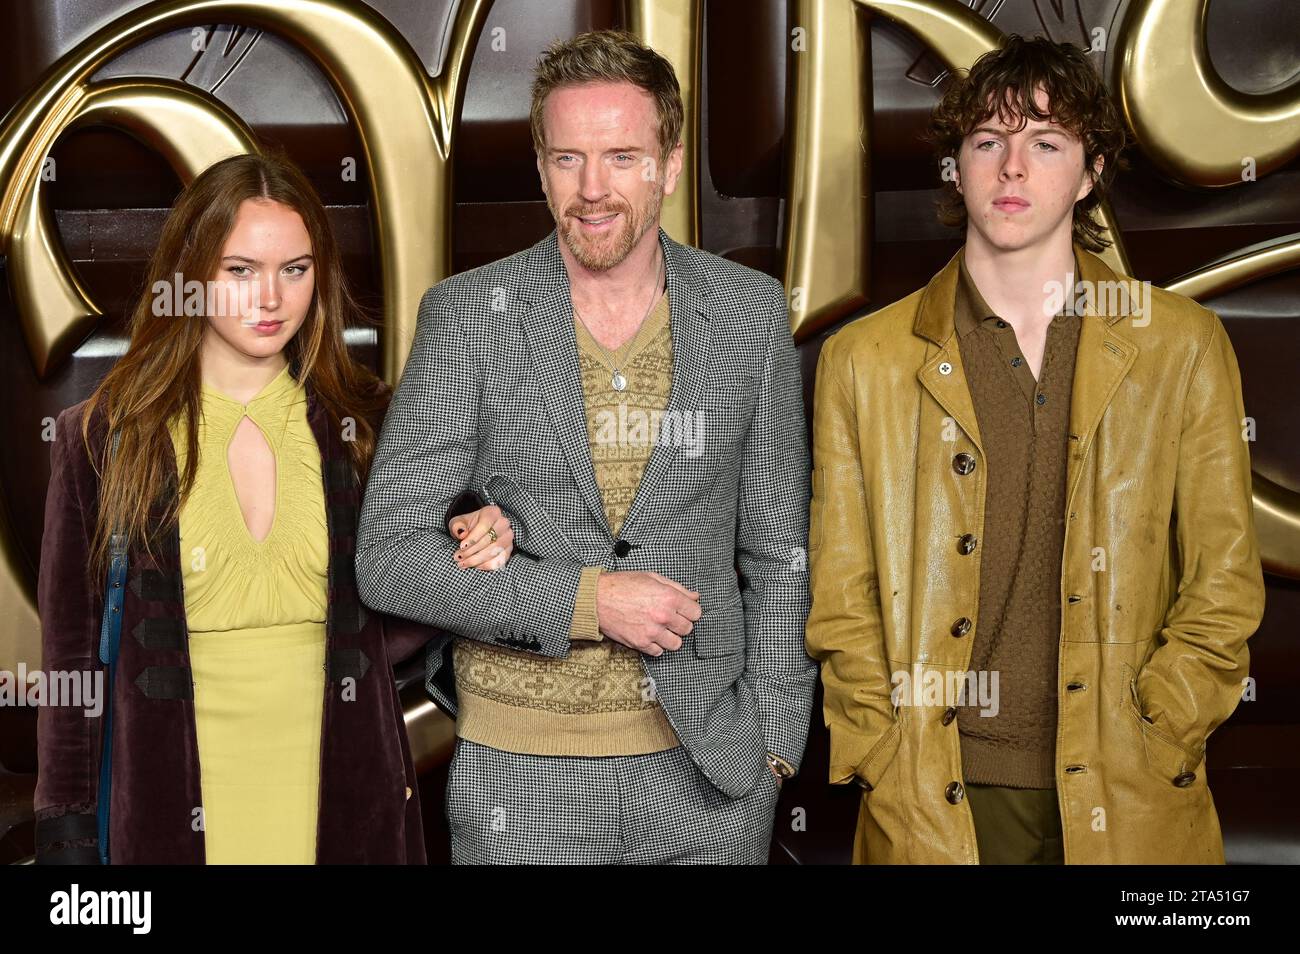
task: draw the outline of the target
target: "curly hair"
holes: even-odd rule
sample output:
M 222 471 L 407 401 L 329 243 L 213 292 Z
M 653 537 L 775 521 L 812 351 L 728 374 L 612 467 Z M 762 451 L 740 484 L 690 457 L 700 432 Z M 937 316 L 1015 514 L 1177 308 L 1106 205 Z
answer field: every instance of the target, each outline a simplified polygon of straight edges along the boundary
M 1123 118 L 1083 50 L 1070 44 L 1008 34 L 1002 47 L 982 55 L 968 71 L 957 71 L 931 115 L 926 138 L 934 147 L 942 168 L 945 158 L 956 162 L 964 138 L 996 112 L 998 119 L 1020 131 L 1029 120 L 1054 121 L 1082 142 L 1085 167 L 1093 178 L 1093 189 L 1073 206 L 1073 241 L 1093 252 L 1100 251 L 1111 243 L 1104 237 L 1105 230 L 1092 218 L 1092 210 L 1102 202 L 1118 170 L 1124 166 L 1121 154 L 1129 139 Z M 938 205 L 938 216 L 944 224 L 963 228 L 967 221 L 965 203 L 954 182 L 946 179 Z M 1047 95 L 1048 113 L 1039 109 L 1034 98 L 1040 87 Z M 1092 173 L 1098 156 L 1104 160 L 1100 175 Z

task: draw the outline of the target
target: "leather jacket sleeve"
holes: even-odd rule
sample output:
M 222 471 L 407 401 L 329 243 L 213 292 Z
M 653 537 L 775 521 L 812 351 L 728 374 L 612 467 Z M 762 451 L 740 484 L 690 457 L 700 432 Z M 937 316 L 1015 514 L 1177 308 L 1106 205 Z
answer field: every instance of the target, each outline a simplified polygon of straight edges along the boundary
M 859 448 L 850 356 L 839 354 L 834 335 L 825 343 L 818 362 L 814 408 L 813 497 L 811 502 L 809 548 L 812 600 L 806 635 L 807 652 L 820 662 L 824 694 L 824 718 L 830 734 L 830 783 L 839 784 L 857 779 L 870 789 L 895 754 L 901 737 L 893 703 L 880 606 Z
M 1213 315 L 1209 339 L 1196 364 L 1182 411 L 1174 505 L 1176 542 L 1181 570 L 1175 601 L 1165 618 L 1157 647 L 1135 678 L 1134 700 L 1155 738 L 1168 744 L 1153 747 L 1171 777 L 1194 770 L 1202 760 L 1208 735 L 1232 713 L 1241 698 L 1248 669 L 1247 639 L 1257 628 L 1264 609 L 1264 585 L 1253 521 L 1250 460 L 1243 432 L 1245 416 L 1237 360 L 1219 317 Z

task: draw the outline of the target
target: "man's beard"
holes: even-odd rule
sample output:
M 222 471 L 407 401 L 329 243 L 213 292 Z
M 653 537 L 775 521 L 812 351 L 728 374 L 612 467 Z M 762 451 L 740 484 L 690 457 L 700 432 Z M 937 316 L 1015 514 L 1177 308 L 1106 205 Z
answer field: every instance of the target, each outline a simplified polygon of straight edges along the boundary
M 609 202 L 594 206 L 579 204 L 571 205 L 562 216 L 547 195 L 547 203 L 566 245 L 577 261 L 589 271 L 605 271 L 621 263 L 629 254 L 645 232 L 661 206 L 663 197 L 661 188 L 657 182 L 643 207 L 635 210 L 625 202 Z M 583 236 L 581 223 L 576 220 L 576 216 L 593 217 L 619 212 L 621 224 L 607 235 L 592 237 Z

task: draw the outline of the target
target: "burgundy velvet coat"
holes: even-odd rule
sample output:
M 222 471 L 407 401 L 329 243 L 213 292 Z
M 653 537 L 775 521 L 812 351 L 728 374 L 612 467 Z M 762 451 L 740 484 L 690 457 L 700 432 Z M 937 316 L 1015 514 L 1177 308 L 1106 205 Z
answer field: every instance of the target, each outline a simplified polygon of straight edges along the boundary
M 366 610 L 358 598 L 353 561 L 361 492 L 340 436 L 308 385 L 308 421 L 320 447 L 329 539 L 327 665 L 322 731 L 317 863 L 426 863 L 417 781 L 391 664 L 413 654 L 439 631 L 428 626 Z M 113 702 L 113 764 L 109 842 L 112 863 L 204 863 L 204 837 L 196 821 L 202 801 L 178 532 L 176 525 L 155 546 L 156 562 L 132 542 Z M 87 586 L 85 569 L 98 509 L 98 479 L 80 437 L 84 401 L 58 415 L 46 506 L 38 594 L 44 648 L 43 671 L 106 671 L 97 658 L 104 582 Z M 34 796 L 38 863 L 98 863 L 96 810 L 103 718 L 87 718 L 80 707 L 42 706 L 38 715 L 38 782 Z M 97 456 L 106 436 L 102 411 L 92 421 L 91 442 Z M 167 491 L 174 495 L 177 484 L 175 457 L 169 455 Z M 353 677 L 355 700 L 344 700 L 342 680 Z M 154 526 L 160 524 L 160 506 L 153 511 Z

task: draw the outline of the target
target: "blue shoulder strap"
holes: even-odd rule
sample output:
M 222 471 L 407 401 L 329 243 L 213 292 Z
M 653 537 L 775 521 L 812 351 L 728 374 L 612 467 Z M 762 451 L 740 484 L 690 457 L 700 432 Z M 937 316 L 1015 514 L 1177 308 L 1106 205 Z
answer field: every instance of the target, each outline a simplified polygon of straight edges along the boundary
M 103 728 L 103 741 L 97 802 L 98 841 L 101 864 L 109 864 L 109 814 L 111 798 L 113 703 L 116 663 L 119 651 L 124 595 L 128 564 L 126 534 L 118 529 L 112 535 L 110 542 L 110 564 L 107 579 L 99 646 L 99 658 L 108 670 L 106 703 Z M 110 461 L 115 457 L 120 440 L 120 431 L 113 434 Z

